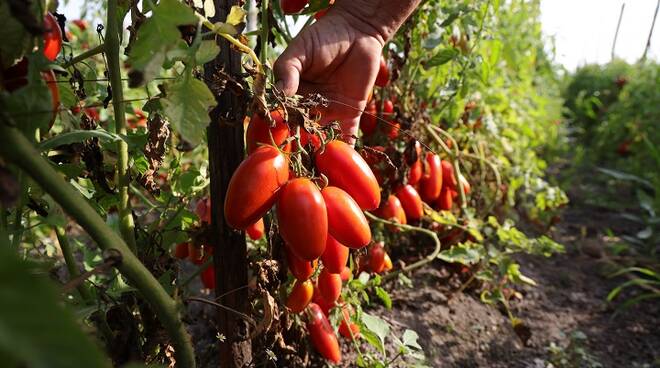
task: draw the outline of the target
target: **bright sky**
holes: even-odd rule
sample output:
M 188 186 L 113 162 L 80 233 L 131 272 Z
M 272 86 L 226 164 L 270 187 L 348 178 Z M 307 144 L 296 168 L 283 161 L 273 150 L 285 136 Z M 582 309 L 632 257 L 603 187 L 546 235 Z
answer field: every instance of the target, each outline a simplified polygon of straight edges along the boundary
M 615 51 L 617 56 L 631 62 L 638 60 L 643 53 L 653 17 L 657 0 L 541 0 L 543 32 L 547 35 L 555 38 L 556 60 L 570 70 L 586 63 L 605 63 L 610 60 L 612 43 L 621 6 L 625 2 L 625 8 Z M 656 26 L 651 43 L 651 48 L 647 57 L 660 61 L 660 21 L 656 20 Z M 69 0 L 64 8 L 64 12 L 68 19 L 77 19 L 80 15 L 82 0 Z
M 556 61 L 564 65 L 567 69 L 572 70 L 577 66 L 587 63 L 607 63 L 611 58 L 611 50 L 621 6 L 625 2 L 625 8 L 620 28 L 615 51 L 616 56 L 631 62 L 635 62 L 642 56 L 647 40 L 656 6 L 658 0 L 542 0 L 542 23 L 544 34 L 555 37 Z M 660 22 L 656 19 L 656 25 L 647 57 L 660 60 Z

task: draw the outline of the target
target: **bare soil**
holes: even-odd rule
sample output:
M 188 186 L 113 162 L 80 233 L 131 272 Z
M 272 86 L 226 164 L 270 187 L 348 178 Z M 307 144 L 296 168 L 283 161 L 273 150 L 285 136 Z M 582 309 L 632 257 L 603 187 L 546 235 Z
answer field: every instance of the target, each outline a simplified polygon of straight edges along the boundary
M 448 290 L 446 273 L 441 266 L 425 268 L 413 276 L 414 287 L 409 289 L 400 287 L 391 291 L 394 307 L 389 311 L 379 307 L 373 312 L 393 324 L 399 337 L 406 328 L 418 332 L 429 366 L 438 367 L 660 367 L 660 303 L 642 303 L 625 310 L 616 310 L 617 305 L 606 302 L 607 293 L 626 279 L 610 279 L 605 276 L 612 271 L 606 247 L 613 240 L 602 234 L 608 227 L 618 233 L 634 230 L 614 213 L 581 203 L 567 209 L 563 215 L 563 220 L 552 233 L 553 238 L 566 246 L 566 253 L 548 258 L 529 256 L 518 257 L 522 272 L 536 281 L 539 286 L 520 289 L 521 299 L 512 302 L 511 307 L 515 316 L 523 321 L 531 331 L 531 337 L 525 346 L 517 336 L 503 309 L 483 304 L 475 292 L 454 294 Z
M 589 205 L 573 198 L 574 203 L 562 214 L 562 220 L 549 235 L 566 246 L 566 253 L 547 258 L 530 256 L 518 257 L 522 272 L 536 281 L 538 286 L 518 289 L 521 298 L 511 301 L 512 312 L 531 330 L 531 337 L 524 346 L 514 331 L 503 309 L 482 303 L 476 291 L 454 293 L 456 280 L 441 263 L 417 271 L 411 278 L 414 284 L 412 288 L 397 286 L 389 290 L 394 305 L 391 311 L 377 305 L 366 311 L 389 322 L 398 337 L 408 328 L 417 332 L 427 360 L 425 364 L 431 367 L 522 367 L 526 368 L 603 367 L 660 367 L 660 303 L 646 302 L 617 312 L 617 304 L 607 303 L 606 297 L 610 290 L 625 280 L 606 278 L 612 269 L 607 246 L 613 239 L 604 235 L 605 229 L 611 229 L 616 233 L 635 232 L 633 225 L 625 222 L 615 212 Z M 190 304 L 188 313 L 190 326 L 202 367 L 217 367 L 212 306 Z M 341 338 L 344 367 L 354 366 L 356 354 L 352 345 Z M 390 365 L 394 367 L 410 366 L 403 359 L 397 359 Z M 312 357 L 310 366 L 325 366 L 324 362 Z M 389 357 L 397 355 L 391 343 Z M 266 366 L 285 366 L 272 361 Z

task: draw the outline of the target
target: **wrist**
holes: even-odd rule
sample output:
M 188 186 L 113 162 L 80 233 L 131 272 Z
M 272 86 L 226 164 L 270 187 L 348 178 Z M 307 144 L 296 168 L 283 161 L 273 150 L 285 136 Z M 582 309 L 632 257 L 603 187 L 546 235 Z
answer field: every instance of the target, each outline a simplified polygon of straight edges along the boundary
M 374 37 L 380 41 L 383 45 L 392 38 L 396 32 L 420 2 L 422 0 L 337 0 L 333 6 L 335 13 L 346 18 L 353 27 L 361 32 Z

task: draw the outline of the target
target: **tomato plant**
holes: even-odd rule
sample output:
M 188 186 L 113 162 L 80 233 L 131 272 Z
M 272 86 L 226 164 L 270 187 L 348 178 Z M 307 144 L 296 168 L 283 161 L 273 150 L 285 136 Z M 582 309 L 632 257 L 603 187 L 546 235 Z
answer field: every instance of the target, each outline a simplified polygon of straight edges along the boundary
M 238 363 L 268 364 L 246 345 L 265 351 L 264 341 L 279 341 L 268 350 L 280 359 L 295 352 L 303 354 L 309 341 L 326 360 L 340 362 L 341 354 L 335 331 L 356 342 L 359 360 L 348 365 L 377 366 L 423 362 L 422 349 L 408 331 L 399 358 L 383 350 L 387 322 L 370 314 L 373 303 L 392 304 L 386 288 L 415 283 L 414 271 L 434 259 L 466 268 L 479 283 L 482 301 L 501 304 L 502 290 L 527 281 L 511 254 L 518 252 L 547 255 L 562 249 L 547 237 L 527 238 L 510 218 L 525 217 L 544 225 L 567 200 L 563 192 L 545 179 L 546 160 L 566 132 L 554 122 L 559 116 L 558 78 L 542 43 L 536 2 L 424 1 L 399 34 L 385 43 L 374 83 L 353 146 L 341 140 L 344 136 L 337 121 L 325 123 L 321 112 L 337 100 L 328 95 L 283 96 L 269 67 L 293 37 L 298 19 L 310 27 L 333 6 L 331 1 L 265 1 L 250 9 L 219 2 L 199 8 L 178 0 L 132 3 L 107 0 L 78 20 L 65 21 L 53 2 L 36 1 L 0 6 L 6 25 L 0 32 L 8 41 L 1 46 L 0 131 L 0 234 L 2 267 L 48 291 L 29 293 L 18 283 L 7 292 L 23 297 L 21 304 L 48 309 L 35 317 L 34 325 L 63 323 L 32 348 L 81 366 L 104 367 L 132 360 L 192 368 L 197 361 L 190 338 L 191 303 L 204 303 L 226 314 L 218 328 L 218 349 Z M 566 105 L 584 120 L 585 136 L 595 132 L 593 143 L 616 154 L 623 166 L 627 156 L 655 160 L 652 124 L 625 123 L 629 113 L 639 120 L 656 111 L 640 102 L 656 90 L 640 81 L 656 75 L 649 68 L 639 79 L 619 80 L 607 88 L 620 88 L 621 101 L 610 110 L 618 125 L 597 127 L 598 101 L 576 101 Z M 0 349 L 28 367 L 36 357 L 0 343 Z M 6 335 L 21 337 L 37 332 L 17 327 Z M 15 308 L 3 316 L 25 316 L 32 308 Z M 128 334 L 136 338 L 125 351 L 116 348 Z M 71 349 L 49 350 L 61 338 Z M 635 168 L 648 181 L 658 177 Z

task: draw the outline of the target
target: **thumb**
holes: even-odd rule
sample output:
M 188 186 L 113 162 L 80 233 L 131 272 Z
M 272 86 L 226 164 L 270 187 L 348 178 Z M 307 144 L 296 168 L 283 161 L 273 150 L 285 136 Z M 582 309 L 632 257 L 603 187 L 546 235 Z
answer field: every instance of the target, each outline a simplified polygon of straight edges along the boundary
M 297 57 L 293 56 L 292 50 L 288 49 L 275 61 L 273 68 L 276 78 L 276 87 L 282 91 L 287 96 L 291 96 L 295 95 L 298 89 L 302 65 L 301 60 Z

